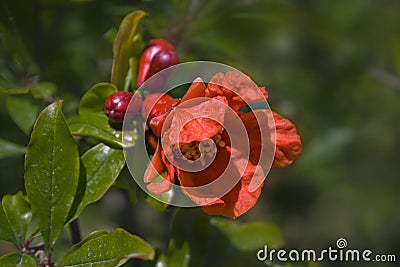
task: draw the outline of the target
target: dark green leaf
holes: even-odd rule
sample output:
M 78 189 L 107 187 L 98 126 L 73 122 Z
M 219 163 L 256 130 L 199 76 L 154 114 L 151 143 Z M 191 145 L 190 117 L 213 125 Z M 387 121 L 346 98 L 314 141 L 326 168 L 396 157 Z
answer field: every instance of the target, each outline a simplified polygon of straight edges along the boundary
M 16 124 L 27 134 L 29 133 L 40 111 L 40 104 L 36 101 L 30 96 L 8 96 L 6 100 L 6 104 L 7 110 L 9 114 Z
M 161 254 L 158 259 L 157 262 L 156 266 L 159 267 L 185 267 L 189 266 L 190 260 L 190 249 L 188 243 L 185 242 L 181 248 L 177 248 L 175 244 L 174 240 L 170 240 L 168 251 L 168 254 L 166 255 Z
M 15 238 L 14 232 L 10 226 L 9 222 L 5 213 L 4 212 L 2 205 L 0 205 L 0 239 L 12 242 L 17 243 L 17 241 Z
M 117 229 L 107 234 L 100 234 L 98 237 L 90 239 L 79 245 L 79 248 L 73 247 L 66 254 L 59 262 L 59 266 L 81 267 L 98 266 L 120 266 L 127 260 L 131 258 L 137 258 L 145 260 L 151 260 L 154 256 L 154 251 L 152 247 L 139 237 L 133 235 L 122 229 Z
M 18 244 L 23 244 L 26 240 L 25 241 L 28 226 L 32 218 L 32 213 L 28 203 L 27 202 L 21 192 L 16 193 L 18 194 L 12 195 L 7 195 L 3 196 L 2 201 L 2 205 L 4 212 L 13 231 L 14 232 L 15 240 L 17 240 Z
M 262 247 L 266 245 L 273 247 L 278 247 L 283 244 L 282 235 L 281 230 L 275 225 L 263 222 L 258 222 L 240 223 L 228 219 L 218 218 L 211 218 L 211 224 L 223 232 L 233 245 L 240 250 L 245 251 L 251 251 Z
M 191 259 L 190 266 L 207 266 L 206 261 L 205 263 L 210 237 L 210 230 L 209 216 L 204 213 L 200 208 L 186 208 L 178 211 L 174 218 L 172 228 L 172 238 L 174 241 L 174 247 L 184 249 L 187 245 L 190 249 Z
M 79 106 L 79 114 L 84 114 L 90 112 L 102 112 L 104 108 L 105 100 L 106 100 L 108 96 L 117 91 L 117 89 L 114 84 L 106 83 L 101 83 L 94 85 L 89 91 L 85 93 L 81 99 Z
M 15 156 L 24 154 L 25 152 L 25 147 L 22 146 L 8 141 L 0 138 L 0 159 L 3 158 Z
M 38 228 L 42 234 L 47 249 L 54 245 L 62 230 L 75 196 L 77 188 L 79 176 L 79 156 L 76 143 L 69 130 L 61 109 L 62 101 L 57 101 L 46 108 L 39 116 L 32 133 L 30 142 L 27 148 L 25 163 L 25 185 L 27 193 L 33 213 L 36 215 Z
M 111 82 L 119 88 L 123 88 L 129 67 L 129 60 L 131 57 L 138 58 L 137 51 L 138 43 L 133 41 L 136 34 L 137 26 L 140 21 L 147 13 L 140 11 L 135 11 L 125 17 L 121 23 L 114 41 L 113 50 L 113 62 L 111 76 Z
M 87 205 L 100 199 L 114 183 L 125 164 L 123 150 L 110 148 L 109 146 L 100 143 L 85 153 L 82 157 L 82 162 L 86 171 L 86 187 L 81 201 L 72 219 L 75 219 Z
M 114 129 L 109 123 L 108 117 L 102 112 L 97 113 L 89 113 L 80 115 L 72 118 L 68 121 L 71 131 L 73 135 L 82 136 L 87 136 L 96 138 L 113 147 L 120 148 L 124 145 L 127 146 L 134 146 L 136 139 L 136 134 L 134 131 L 130 133 L 126 133 L 124 137 L 127 137 L 123 143 L 122 136 L 122 131 Z
M 35 84 L 30 87 L 31 94 L 36 98 L 47 98 L 52 96 L 56 93 L 57 89 L 55 84 L 54 83 L 46 82 L 40 82 Z
M 23 255 L 16 253 L 14 254 L 8 254 L 1 257 L 0 258 L 0 266 L 5 267 L 36 267 L 37 265 L 35 259 L 28 255 Z

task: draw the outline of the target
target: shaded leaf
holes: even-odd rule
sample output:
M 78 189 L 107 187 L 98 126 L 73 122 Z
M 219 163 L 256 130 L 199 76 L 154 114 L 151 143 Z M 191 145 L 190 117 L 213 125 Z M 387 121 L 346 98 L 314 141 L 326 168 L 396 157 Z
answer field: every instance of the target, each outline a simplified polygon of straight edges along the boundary
M 99 234 L 98 237 L 90 239 L 83 243 L 79 243 L 79 248 L 73 247 L 70 249 L 74 251 L 68 251 L 64 257 L 59 260 L 58 266 L 84 267 L 87 266 L 119 266 L 127 260 L 131 258 L 137 258 L 145 260 L 151 260 L 154 256 L 154 249 L 142 239 L 134 235 L 133 235 L 122 229 L 117 229 L 107 234 Z
M 65 119 L 61 111 L 62 101 L 57 101 L 42 111 L 35 125 L 32 133 L 30 142 L 27 148 L 25 163 L 25 185 L 27 193 L 33 213 L 36 215 L 38 228 L 42 234 L 46 248 L 47 249 L 54 245 L 62 230 L 72 204 L 77 189 L 79 174 L 79 156 L 76 143 L 69 130 Z
M 36 98 L 47 98 L 52 96 L 56 93 L 57 89 L 55 84 L 50 82 L 40 82 L 35 84 L 30 87 L 31 94 Z
M 174 218 L 172 228 L 172 238 L 174 241 L 174 247 L 179 248 L 185 248 L 188 244 L 188 249 L 190 248 L 191 259 L 190 266 L 208 266 L 205 262 L 207 253 L 208 246 L 208 242 L 210 238 L 210 228 L 209 217 L 199 208 L 185 208 L 178 211 Z
M 134 38 L 136 34 L 138 24 L 140 21 L 147 13 L 140 11 L 135 11 L 126 16 L 122 21 L 119 27 L 116 37 L 114 41 L 113 50 L 113 62 L 111 74 L 111 82 L 119 88 L 123 88 L 129 67 L 129 59 L 133 57 L 138 59 L 138 52 L 136 52 L 142 48 L 138 48 L 139 43 L 134 41 Z
M 40 111 L 41 105 L 30 96 L 8 96 L 6 100 L 6 107 L 9 114 L 13 120 L 18 126 L 21 129 L 27 134 L 29 133 Z
M 32 213 L 28 203 L 25 199 L 21 192 L 16 193 L 18 194 L 12 195 L 7 195 L 3 196 L 2 201 L 2 206 L 5 214 L 8 220 L 10 226 L 14 232 L 15 240 L 17 240 L 18 244 L 23 244 L 26 240 L 25 241 L 28 226 L 32 218 Z
M 81 201 L 72 219 L 75 219 L 87 205 L 100 199 L 114 183 L 125 164 L 123 150 L 119 149 L 114 149 L 102 143 L 100 143 L 86 152 L 82 157 L 82 162 L 86 172 L 86 187 Z
M 25 152 L 25 147 L 0 138 L 0 159 L 3 158 L 15 156 L 24 154 Z
M 182 247 L 178 248 L 176 246 L 174 240 L 170 240 L 169 244 L 168 253 L 167 255 L 161 254 L 158 259 L 156 265 L 156 267 L 185 267 L 189 266 L 190 260 L 190 249 L 188 243 L 185 242 Z
M 36 267 L 37 265 L 35 259 L 30 256 L 25 254 L 23 255 L 16 253 L 14 254 L 8 254 L 1 257 L 0 258 L 0 266 L 5 267 Z
M 101 83 L 94 85 L 91 89 L 82 96 L 79 106 L 79 114 L 83 114 L 91 112 L 101 112 L 103 111 L 105 102 L 108 96 L 117 91 L 117 89 L 114 84 L 106 83 Z
M 29 88 L 12 89 L 10 89 L 0 88 L 0 94 L 7 95 L 19 95 L 28 94 L 29 92 Z
M 72 118 L 68 121 L 71 131 L 73 135 L 82 136 L 87 136 L 96 138 L 113 147 L 120 148 L 124 145 L 127 146 L 134 146 L 136 139 L 136 132 L 126 133 L 125 134 L 126 139 L 123 143 L 122 136 L 122 131 L 115 129 L 111 126 L 110 126 L 108 118 L 102 111 L 98 113 L 88 113 L 77 116 Z
M 13 230 L 9 224 L 9 222 L 5 213 L 3 209 L 2 205 L 0 205 L 0 239 L 5 240 L 11 242 L 17 243 Z
M 273 247 L 278 247 L 283 244 L 282 235 L 281 230 L 275 225 L 263 222 L 258 222 L 240 223 L 228 219 L 218 218 L 212 218 L 210 222 L 214 226 L 223 232 L 233 245 L 240 250 L 245 251 L 252 251 L 260 248 L 266 245 Z

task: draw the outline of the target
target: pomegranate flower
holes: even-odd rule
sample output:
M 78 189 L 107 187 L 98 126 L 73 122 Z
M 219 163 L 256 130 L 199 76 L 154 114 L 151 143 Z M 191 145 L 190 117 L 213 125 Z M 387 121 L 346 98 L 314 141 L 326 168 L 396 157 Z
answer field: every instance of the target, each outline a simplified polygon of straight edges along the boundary
M 153 131 L 160 139 L 151 163 L 145 173 L 144 177 L 148 190 L 156 194 L 162 193 L 171 189 L 174 183 L 179 183 L 184 193 L 208 214 L 222 215 L 231 218 L 236 218 L 245 213 L 255 205 L 260 195 L 265 175 L 263 171 L 271 166 L 284 167 L 290 164 L 301 154 L 302 148 L 300 138 L 293 124 L 279 115 L 266 109 L 254 110 L 246 113 L 241 110 L 250 103 L 263 101 L 269 97 L 264 87 L 258 87 L 246 76 L 238 72 L 217 73 L 206 86 L 200 78 L 195 80 L 178 104 L 178 100 L 166 110 L 162 104 L 166 99 L 171 103 L 169 96 L 159 100 L 144 101 L 144 106 L 150 102 L 154 104 L 152 108 L 146 107 L 146 115 L 150 114 L 149 125 Z M 153 178 L 164 172 L 164 178 L 162 182 L 152 182 Z M 232 121 L 238 121 L 244 128 L 244 132 L 236 131 L 237 126 Z M 217 183 L 221 179 L 226 182 Z

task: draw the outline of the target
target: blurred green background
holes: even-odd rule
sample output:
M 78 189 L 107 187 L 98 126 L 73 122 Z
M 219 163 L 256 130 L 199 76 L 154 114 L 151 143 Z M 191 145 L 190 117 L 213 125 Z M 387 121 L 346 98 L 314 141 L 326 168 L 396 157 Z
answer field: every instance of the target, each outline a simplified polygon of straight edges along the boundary
M 396 254 L 399 262 L 400 232 L 400 181 L 399 177 L 400 121 L 400 1 L 379 1 L 358 0 L 350 1 L 270 1 L 266 0 L 216 1 L 179 1 L 31 0 L 2 0 L 0 6 L 0 88 L 17 88 L 26 86 L 35 81 L 48 81 L 56 84 L 58 97 L 64 100 L 65 113 L 69 117 L 75 114 L 79 98 L 95 83 L 109 80 L 112 58 L 112 38 L 122 18 L 133 10 L 142 9 L 151 14 L 141 22 L 145 40 L 155 37 L 164 37 L 174 44 L 182 61 L 199 60 L 217 61 L 237 68 L 252 77 L 256 83 L 267 87 L 271 107 L 295 123 L 301 136 L 304 147 L 303 155 L 288 168 L 271 170 L 260 201 L 249 213 L 239 218 L 241 222 L 260 220 L 277 224 L 283 230 L 286 248 L 310 248 L 321 249 L 335 245 L 337 239 L 344 236 L 352 248 L 370 249 L 376 253 Z M 111 229 L 120 225 L 143 237 L 153 245 L 161 247 L 166 246 L 170 228 L 170 215 L 176 211 L 172 208 L 165 213 L 157 212 L 144 201 L 139 190 L 136 204 L 130 206 L 126 191 L 112 189 L 102 200 L 86 209 L 80 221 L 84 235 L 99 228 Z M 23 189 L 23 157 L 0 158 L 0 194 L 11 194 Z M 30 138 L 16 126 L 7 112 L 5 96 L 0 96 L 0 137 L 25 146 Z M 319 266 L 358 266 L 358 263 L 324 263 Z M 1 254 L 12 249 L 5 243 L 0 243 Z M 47 103 L 37 103 L 42 107 Z M 379 266 L 397 266 L 388 264 Z

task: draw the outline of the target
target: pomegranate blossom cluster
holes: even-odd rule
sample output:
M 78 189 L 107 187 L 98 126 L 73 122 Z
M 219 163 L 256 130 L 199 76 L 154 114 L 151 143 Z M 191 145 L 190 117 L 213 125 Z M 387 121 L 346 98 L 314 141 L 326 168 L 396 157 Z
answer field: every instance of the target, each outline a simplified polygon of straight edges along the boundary
M 169 191 L 175 185 L 179 185 L 184 193 L 207 213 L 236 218 L 245 213 L 255 205 L 261 193 L 266 172 L 271 167 L 285 167 L 291 164 L 302 152 L 301 140 L 293 123 L 274 112 L 267 109 L 246 109 L 250 104 L 267 100 L 268 94 L 264 87 L 259 87 L 247 76 L 237 71 L 229 71 L 225 73 L 217 73 L 206 85 L 201 78 L 195 79 L 186 93 L 181 99 L 176 99 L 166 94 L 154 93 L 147 96 L 143 102 L 142 113 L 148 124 L 147 140 L 156 150 L 143 178 L 148 190 L 155 194 L 159 194 Z M 163 181 L 153 181 L 158 175 L 163 175 Z

